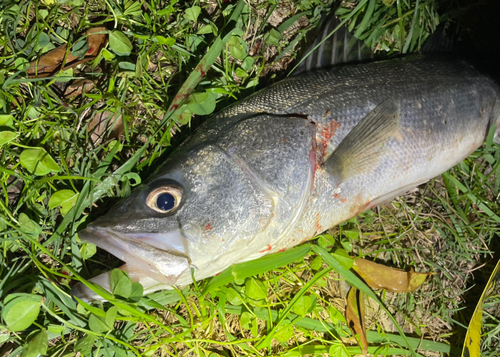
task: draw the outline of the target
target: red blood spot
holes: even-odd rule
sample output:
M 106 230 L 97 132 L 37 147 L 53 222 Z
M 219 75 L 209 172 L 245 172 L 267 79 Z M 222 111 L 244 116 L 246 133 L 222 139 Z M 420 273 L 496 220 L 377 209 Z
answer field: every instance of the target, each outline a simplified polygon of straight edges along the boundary
M 178 106 L 179 105 L 176 104 L 172 105 L 172 110 L 175 110 L 173 111 L 177 110 Z
M 320 224 L 320 215 L 319 212 L 316 216 L 316 221 L 315 223 L 316 231 L 315 235 L 323 230 L 322 229 L 322 228 Z
M 87 53 L 89 55 L 93 53 L 94 51 L 94 49 L 91 45 Z
M 278 252 L 282 252 L 286 251 L 286 248 L 283 248 L 278 251 Z
M 344 198 L 340 196 L 339 196 L 336 192 L 333 196 L 338 199 L 343 203 L 345 203 L 347 200 Z
M 221 274 L 221 272 L 220 272 L 215 275 L 216 276 L 217 276 Z
M 204 230 L 212 230 L 212 227 L 210 223 L 207 223 L 204 228 L 206 229 Z
M 330 140 L 334 136 L 336 132 L 341 126 L 337 121 L 333 120 L 330 123 L 325 126 L 322 127 L 321 133 L 322 139 L 319 139 L 320 142 L 323 149 L 322 151 L 323 157 L 323 159 L 326 154 L 326 151 L 328 144 Z
M 258 252 L 261 253 L 262 253 L 270 251 L 272 248 L 270 244 L 268 244 L 264 250 Z

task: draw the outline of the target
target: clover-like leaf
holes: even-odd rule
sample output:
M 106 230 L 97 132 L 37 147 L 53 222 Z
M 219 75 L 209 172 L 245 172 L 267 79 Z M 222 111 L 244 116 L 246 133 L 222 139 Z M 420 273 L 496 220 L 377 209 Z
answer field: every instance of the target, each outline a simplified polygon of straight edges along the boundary
M 54 159 L 48 154 L 44 148 L 37 147 L 23 150 L 20 156 L 20 164 L 25 168 L 32 173 L 39 176 L 43 176 L 47 174 L 52 172 L 56 172 L 60 171 L 60 168 Z
M 50 209 L 54 209 L 56 207 L 61 206 L 61 211 L 62 215 L 66 215 L 68 212 L 76 203 L 79 193 L 75 193 L 74 191 L 67 189 L 63 189 L 65 190 L 60 190 L 56 192 L 51 196 L 49 200 L 48 205 Z
M 111 50 L 115 53 L 120 56 L 128 56 L 131 52 L 133 47 L 131 42 L 127 36 L 123 32 L 119 31 L 112 31 L 109 35 L 109 45 Z

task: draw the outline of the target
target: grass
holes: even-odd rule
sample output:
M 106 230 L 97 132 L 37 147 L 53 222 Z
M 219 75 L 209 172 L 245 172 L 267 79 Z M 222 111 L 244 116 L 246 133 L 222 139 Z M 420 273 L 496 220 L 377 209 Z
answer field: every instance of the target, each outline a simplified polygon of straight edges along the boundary
M 108 303 L 77 304 L 69 297 L 70 285 L 118 266 L 117 259 L 78 239 L 77 230 L 92 217 L 106 212 L 115 200 L 125 196 L 154 170 L 154 165 L 207 115 L 287 74 L 303 42 L 330 3 L 312 0 L 276 2 L 264 0 L 249 4 L 241 2 L 188 2 L 84 0 L 3 1 L 0 7 L 0 135 L 1 145 L 0 192 L 0 285 L 2 324 L 11 326 L 11 332 L 0 326 L 0 356 L 71 355 L 121 356 L 150 355 L 243 356 L 325 354 L 344 356 L 361 353 L 343 320 L 345 287 L 328 254 L 342 247 L 352 255 L 367 256 L 392 266 L 436 273 L 420 290 L 406 294 L 380 292 L 376 295 L 393 314 L 396 324 L 373 299 L 366 304 L 369 353 L 408 355 L 407 343 L 424 356 L 458 355 L 470 316 L 498 257 L 500 173 L 500 149 L 490 141 L 455 168 L 412 193 L 367 212 L 329 231 L 328 236 L 258 262 L 249 262 L 219 276 L 179 290 L 158 292 L 143 298 L 116 288 Z M 339 16 L 350 19 L 350 29 L 377 51 L 415 52 L 440 21 L 435 1 L 363 2 L 344 2 Z M 85 30 L 102 25 L 108 40 L 104 50 L 84 64 L 41 78 L 26 76 L 27 65 L 57 46 L 67 44 L 66 55 L 85 56 Z M 485 304 L 482 356 L 495 356 L 499 352 L 499 290 L 497 286 Z M 86 93 L 71 97 L 65 95 L 66 86 L 82 78 L 94 86 Z M 14 317 L 21 321 L 14 329 L 10 323 Z M 110 125 L 114 118 L 120 118 L 122 124 Z M 407 340 L 396 332 L 399 324 Z

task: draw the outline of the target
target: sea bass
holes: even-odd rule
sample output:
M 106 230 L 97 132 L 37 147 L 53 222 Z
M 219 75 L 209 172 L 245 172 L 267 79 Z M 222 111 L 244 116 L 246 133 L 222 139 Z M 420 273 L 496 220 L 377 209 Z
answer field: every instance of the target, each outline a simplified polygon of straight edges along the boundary
M 500 124 L 500 91 L 492 81 L 463 60 L 438 56 L 418 56 L 351 65 L 303 74 L 285 79 L 233 105 L 206 122 L 164 162 L 151 180 L 133 191 L 131 195 L 79 233 L 80 237 L 115 255 L 127 264 L 122 268 L 136 281 L 140 281 L 148 292 L 174 286 L 183 286 L 192 282 L 191 268 L 196 280 L 214 276 L 231 265 L 288 249 L 378 204 L 400 195 L 440 174 L 466 158 L 482 144 L 490 129 Z M 73 290 L 77 296 L 90 300 L 97 296 L 81 284 Z M 109 289 L 109 276 L 104 274 L 91 280 Z

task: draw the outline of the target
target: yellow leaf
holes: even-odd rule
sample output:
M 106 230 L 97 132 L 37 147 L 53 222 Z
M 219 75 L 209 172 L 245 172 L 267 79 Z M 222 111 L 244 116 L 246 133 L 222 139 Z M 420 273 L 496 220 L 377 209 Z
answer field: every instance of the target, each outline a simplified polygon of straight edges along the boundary
M 410 292 L 415 290 L 422 285 L 428 276 L 433 273 L 417 273 L 412 268 L 409 272 L 399 269 L 393 268 L 367 260 L 359 258 L 354 261 L 353 268 L 364 281 L 373 289 L 386 289 L 393 292 L 399 293 Z
M 482 313 L 483 307 L 483 303 L 488 291 L 490 291 L 496 281 L 500 279 L 500 259 L 497 263 L 495 268 L 491 275 L 487 284 L 483 291 L 480 299 L 476 307 L 473 315 L 469 324 L 466 336 L 462 353 L 462 357 L 468 356 L 469 357 L 480 357 L 481 345 L 480 346 L 481 338 Z
M 364 296 L 363 292 L 357 289 L 358 288 L 351 287 L 347 297 L 347 303 L 345 315 L 346 320 L 348 325 L 356 339 L 366 357 L 368 350 L 368 344 L 366 336 L 365 319 L 365 311 Z

